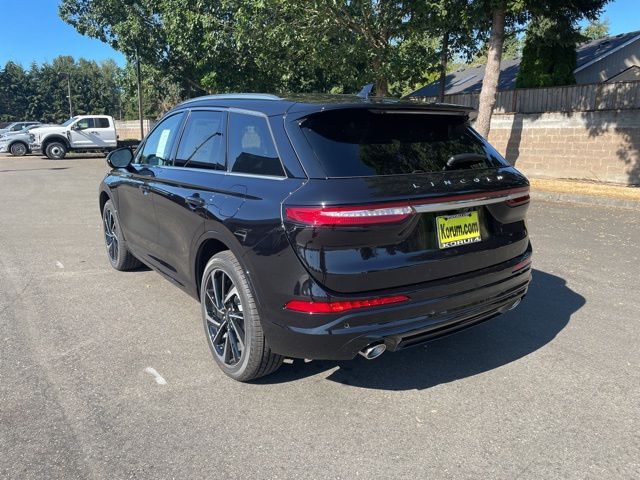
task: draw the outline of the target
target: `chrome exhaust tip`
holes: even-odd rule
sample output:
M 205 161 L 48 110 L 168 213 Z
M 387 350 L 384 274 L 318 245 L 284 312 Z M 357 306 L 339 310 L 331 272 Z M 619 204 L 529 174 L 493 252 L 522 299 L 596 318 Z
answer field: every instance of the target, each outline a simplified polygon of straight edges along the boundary
M 383 354 L 386 350 L 386 345 L 382 343 L 380 344 L 372 345 L 365 348 L 358 352 L 363 357 L 368 360 L 372 360 L 378 357 Z

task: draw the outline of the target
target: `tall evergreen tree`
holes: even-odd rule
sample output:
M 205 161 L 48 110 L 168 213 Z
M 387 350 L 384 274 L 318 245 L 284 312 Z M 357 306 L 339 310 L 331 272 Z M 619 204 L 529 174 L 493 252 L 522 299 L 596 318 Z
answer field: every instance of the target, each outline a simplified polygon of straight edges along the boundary
M 28 70 L 10 61 L 0 71 L 0 121 L 12 121 L 29 119 L 50 122 L 61 122 L 68 118 L 70 113 L 68 96 L 69 86 L 71 90 L 71 103 L 74 114 L 110 114 L 116 116 L 120 108 L 120 88 L 118 84 L 120 69 L 112 60 L 101 64 L 83 59 L 76 61 L 70 56 L 59 56 L 51 62 L 40 65 L 33 63 Z
M 28 113 L 30 86 L 28 74 L 21 65 L 9 61 L 0 72 L 0 121 L 11 121 L 17 119 L 25 119 Z
M 527 30 L 524 47 L 516 84 L 516 88 L 546 87 L 575 84 L 575 77 L 573 72 L 576 67 L 576 44 L 580 37 L 579 33 L 569 20 L 563 17 L 556 18 L 534 17 L 530 23 Z

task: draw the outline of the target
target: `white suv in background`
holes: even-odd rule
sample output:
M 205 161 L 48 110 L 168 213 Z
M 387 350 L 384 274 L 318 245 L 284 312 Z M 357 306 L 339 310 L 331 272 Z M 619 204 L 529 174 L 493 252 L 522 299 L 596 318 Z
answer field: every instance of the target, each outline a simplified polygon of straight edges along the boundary
M 68 151 L 111 151 L 117 147 L 117 135 L 114 120 L 111 116 L 101 115 L 84 115 L 72 117 L 61 125 L 31 129 L 30 134 L 30 142 L 29 149 L 33 152 L 41 152 L 51 159 L 63 159 Z

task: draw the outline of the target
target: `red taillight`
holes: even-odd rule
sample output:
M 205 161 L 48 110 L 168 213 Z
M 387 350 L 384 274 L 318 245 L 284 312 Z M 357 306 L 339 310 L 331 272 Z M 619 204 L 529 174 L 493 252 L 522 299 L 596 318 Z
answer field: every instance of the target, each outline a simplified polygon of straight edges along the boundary
M 286 207 L 286 215 L 288 219 L 307 224 L 317 226 L 348 225 L 365 225 L 398 222 L 407 218 L 416 211 L 406 203 L 402 204 L 386 204 L 379 206 L 322 207 Z
M 530 200 L 530 196 L 527 192 L 527 194 L 519 196 L 514 198 L 510 198 L 506 200 L 507 205 L 511 207 L 519 206 L 529 202 Z
M 347 301 L 325 302 L 320 302 L 296 300 L 289 301 L 284 308 L 289 310 L 311 314 L 318 313 L 337 313 L 355 309 L 378 306 L 408 301 L 409 297 L 402 295 L 397 296 L 383 297 L 377 298 Z

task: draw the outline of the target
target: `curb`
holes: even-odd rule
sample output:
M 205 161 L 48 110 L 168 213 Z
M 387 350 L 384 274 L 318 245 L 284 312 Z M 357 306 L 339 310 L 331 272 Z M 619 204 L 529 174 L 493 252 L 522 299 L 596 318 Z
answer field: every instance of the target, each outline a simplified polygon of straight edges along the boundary
M 619 199 L 606 197 L 571 194 L 556 192 L 537 191 L 533 190 L 530 193 L 532 199 L 536 200 L 567 203 L 573 203 L 585 205 L 592 205 L 622 208 L 631 210 L 640 211 L 640 201 Z

